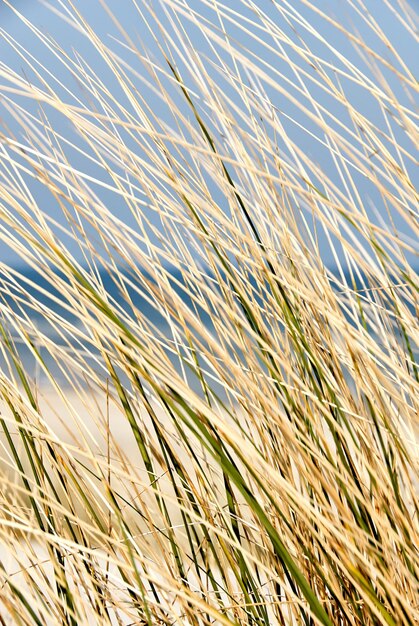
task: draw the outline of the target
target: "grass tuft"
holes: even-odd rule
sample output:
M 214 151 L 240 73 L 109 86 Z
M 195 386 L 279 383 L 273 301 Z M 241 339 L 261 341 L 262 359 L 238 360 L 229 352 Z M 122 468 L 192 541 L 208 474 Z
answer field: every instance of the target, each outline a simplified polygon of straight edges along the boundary
M 413 626 L 419 622 L 418 369 L 417 192 L 413 177 L 417 144 L 416 79 L 375 15 L 358 0 L 342 4 L 361 20 L 360 32 L 330 15 L 317 3 L 158 0 L 127 3 L 127 14 L 142 34 L 137 42 L 120 8 L 114 15 L 102 0 L 97 5 L 113 32 L 105 39 L 71 0 L 56 0 L 47 9 L 82 44 L 83 54 L 48 35 L 8 0 L 2 1 L 38 48 L 38 58 L 2 27 L 0 42 L 24 64 L 23 72 L 0 62 L 0 240 L 6 255 L 0 257 L 0 624 L 118 625 L 333 626 Z M 402 0 L 395 6 L 380 0 L 382 12 L 390 12 L 407 41 L 418 39 L 411 7 Z

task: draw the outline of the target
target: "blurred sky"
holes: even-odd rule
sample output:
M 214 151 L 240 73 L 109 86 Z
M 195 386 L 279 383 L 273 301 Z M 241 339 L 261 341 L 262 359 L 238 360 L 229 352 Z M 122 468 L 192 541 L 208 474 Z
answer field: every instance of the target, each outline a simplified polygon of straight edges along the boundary
M 0 0 L 0 62 L 26 75 L 31 75 L 23 59 L 28 54 L 32 55 L 61 80 L 83 96 L 82 86 L 76 84 L 56 62 L 50 50 L 40 42 L 21 20 Z M 13 5 L 44 34 L 48 34 L 72 55 L 76 53 L 88 62 L 93 70 L 118 94 L 118 88 L 115 79 L 111 77 L 88 41 L 51 10 L 60 8 L 60 0 L 51 0 L 50 7 L 35 0 L 17 0 Z M 365 0 L 365 6 L 377 20 L 413 73 L 417 75 L 419 67 L 419 52 L 397 19 L 398 1 L 389 2 L 387 8 L 382 0 Z M 150 34 L 141 22 L 131 0 L 107 0 L 107 4 L 116 15 L 137 44 L 151 51 L 152 55 L 157 54 L 156 47 Z M 133 55 L 108 37 L 116 32 L 109 18 L 100 6 L 99 0 L 73 0 L 98 35 L 107 42 L 124 58 L 133 64 Z M 341 34 L 305 6 L 304 2 L 296 0 L 288 5 L 295 8 L 324 36 L 325 40 L 365 70 L 362 62 L 353 48 Z M 352 23 L 352 30 L 359 32 L 361 36 L 372 36 L 366 29 L 361 16 L 351 10 L 349 0 L 320 0 L 313 2 L 316 6 L 348 26 Z M 327 154 L 305 133 L 292 124 L 288 129 L 296 142 L 333 177 L 333 167 Z M 351 98 L 365 115 L 372 116 L 379 126 L 385 124 L 370 98 L 362 91 L 352 87 Z M 240 43 L 251 46 L 251 51 L 272 63 L 269 52 L 262 45 L 259 49 L 254 42 L 247 44 L 246 35 L 234 25 L 234 20 L 228 27 Z M 359 191 L 365 202 L 375 206 L 378 212 L 382 211 L 379 198 L 374 196 L 374 190 L 365 179 L 358 179 Z M 214 14 L 211 9 L 212 0 L 188 0 L 188 4 L 214 20 Z M 287 102 L 281 100 L 276 92 L 266 93 L 279 109 L 298 119 L 298 115 Z M 267 0 L 256 0 L 255 4 L 264 10 L 275 20 L 281 20 L 273 4 Z M 54 216 L 54 204 L 49 197 L 42 195 L 44 191 L 35 189 L 43 209 Z M 198 30 L 188 25 L 188 32 L 195 46 L 205 48 L 205 43 Z M 75 166 L 84 171 L 90 171 L 91 166 L 74 153 L 71 158 Z M 0 260 L 13 263 L 18 261 L 11 251 L 4 248 L 0 252 Z M 324 58 L 328 53 L 326 47 L 307 37 L 308 45 L 319 46 L 319 52 Z M 319 93 L 318 98 L 324 98 L 323 103 L 339 116 L 339 112 L 335 104 Z M 397 90 L 402 102 L 408 97 L 389 75 L 391 86 Z M 167 113 L 155 98 L 152 103 L 155 111 L 164 118 Z M 114 209 L 119 211 L 121 218 L 129 222 L 130 217 L 126 208 L 120 205 Z M 224 0 L 223 4 L 240 11 L 240 0 Z M 0 102 L 0 117 L 13 127 L 13 123 Z M 326 243 L 323 254 L 326 264 L 334 264 Z M 145 5 L 160 12 L 158 0 L 149 0 Z M 50 118 L 57 128 L 62 122 L 56 114 L 49 112 Z M 106 203 L 115 201 L 102 189 L 101 197 Z M 387 51 L 375 41 L 370 41 L 375 48 L 387 56 Z M 284 76 L 292 78 L 292 74 L 287 67 L 278 67 Z M 21 50 L 22 57 L 13 44 L 13 40 L 24 46 L 25 52 Z M 419 0 L 410 0 L 411 10 L 417 10 Z M 291 36 L 296 36 L 294 31 L 278 21 Z M 395 214 L 396 225 L 403 230 L 404 226 Z M 15 98 L 31 111 L 31 104 Z M 77 257 L 78 253 L 73 246 L 72 250 Z M 405 141 L 401 133 L 400 142 Z M 406 237 L 411 234 L 405 229 Z

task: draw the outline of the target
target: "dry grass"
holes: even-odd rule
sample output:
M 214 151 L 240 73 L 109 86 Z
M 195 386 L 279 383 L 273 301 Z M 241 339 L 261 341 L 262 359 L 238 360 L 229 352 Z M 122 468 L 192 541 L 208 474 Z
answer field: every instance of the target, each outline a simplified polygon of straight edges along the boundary
M 418 623 L 418 462 L 417 277 L 413 265 L 417 232 L 417 193 L 411 179 L 418 136 L 414 106 L 418 84 L 372 15 L 365 13 L 364 35 L 352 33 L 312 3 L 313 24 L 323 21 L 359 50 L 359 66 L 324 40 L 323 57 L 310 47 L 318 32 L 285 0 L 263 9 L 264 1 L 189 3 L 178 0 L 133 3 L 137 19 L 153 44 L 154 56 L 141 49 L 112 17 L 119 44 L 104 42 L 69 1 L 52 5 L 86 39 L 106 70 L 107 82 L 75 53 L 68 53 L 39 30 L 33 33 L 56 59 L 56 78 L 3 30 L 2 37 L 25 59 L 25 75 L 0 64 L 1 108 L 14 125 L 1 131 L 0 174 L 0 238 L 39 278 L 1 264 L 2 437 L 0 623 L 33 624 L 265 625 L 272 624 L 412 625 Z M 312 136 L 329 160 L 323 168 L 309 157 L 296 127 Z M 407 38 L 416 38 L 410 8 L 401 1 L 395 10 Z M 370 117 L 356 105 L 359 92 L 373 104 Z M 335 273 L 323 265 L 326 247 L 337 263 Z M 41 387 L 28 364 L 29 352 L 45 382 Z M 115 52 L 120 44 L 130 49 L 131 65 Z M 346 1 L 347 7 L 362 9 L 361 2 Z M 193 43 L 199 25 L 200 46 Z M 369 197 L 381 219 L 368 207 Z

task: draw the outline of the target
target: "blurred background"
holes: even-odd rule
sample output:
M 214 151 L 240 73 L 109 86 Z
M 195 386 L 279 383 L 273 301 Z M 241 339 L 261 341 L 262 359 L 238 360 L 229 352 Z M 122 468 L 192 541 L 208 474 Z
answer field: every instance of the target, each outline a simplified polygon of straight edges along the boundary
M 157 97 L 140 61 L 127 46 L 101 0 L 74 0 L 72 9 L 66 1 L 41 2 L 37 0 L 6 2 L 0 0 L 0 68 L 9 67 L 34 84 L 41 84 L 38 72 L 49 81 L 54 91 L 69 101 L 85 102 L 88 97 L 82 83 L 57 59 L 55 43 L 69 56 L 102 80 L 109 90 L 125 102 L 125 97 L 111 72 L 86 36 L 72 25 L 71 15 L 78 10 L 95 32 L 121 59 L 132 67 L 142 97 L 151 104 L 155 114 L 174 128 L 174 121 L 166 104 Z M 247 37 L 246 30 L 254 15 L 240 2 L 209 2 L 201 0 L 162 2 L 155 0 L 135 4 L 129 0 L 107 0 L 107 5 L 140 53 L 161 64 L 162 58 L 158 47 L 160 35 L 156 19 L 177 39 L 173 27 L 173 15 L 179 15 L 193 46 L 209 59 L 208 67 L 217 60 L 202 31 L 181 15 L 186 4 L 200 15 L 200 19 L 216 25 L 220 17 L 214 7 L 224 7 L 227 17 L 222 24 L 239 46 L 243 46 L 266 71 L 290 90 L 297 79 L 286 62 L 281 63 L 264 42 L 263 30 L 257 31 L 260 41 Z M 262 9 L 292 41 L 304 40 L 311 50 L 325 61 L 339 67 L 339 54 L 345 55 L 363 72 L 374 81 L 371 69 L 363 60 L 362 54 L 339 30 L 303 2 L 267 2 L 259 0 L 253 5 Z M 363 6 L 358 2 L 320 0 L 314 6 L 367 41 L 369 45 L 392 64 L 396 61 L 383 43 L 366 24 L 365 17 L 375 20 L 400 54 L 399 67 L 403 62 L 414 73 L 418 70 L 418 49 L 398 19 L 399 3 L 367 0 Z M 342 189 L 342 184 L 329 150 L 323 143 L 319 130 L 276 91 L 265 85 L 266 95 L 281 113 L 281 119 L 286 132 Z M 13 110 L 18 104 L 36 116 L 40 115 L 39 105 L 5 89 L 7 79 L 0 75 L 0 121 L 17 138 L 23 133 L 13 118 Z M 363 114 L 374 121 L 377 127 L 388 132 L 387 121 L 369 93 L 341 77 L 342 89 Z M 365 176 L 358 176 L 354 173 L 358 191 L 365 208 L 377 223 L 389 225 L 389 216 L 381 198 Z M 114 210 L 125 223 L 133 223 L 130 212 L 123 202 L 105 187 L 97 187 L 100 199 Z M 63 218 L 51 196 L 39 185 L 33 183 L 31 188 L 41 208 L 60 222 Z M 68 157 L 74 167 L 89 176 L 103 178 L 103 173 L 68 145 Z M 324 93 L 313 86 L 313 95 L 332 115 L 345 122 L 345 111 Z M 77 141 L 74 132 L 56 111 L 49 109 L 44 111 L 52 125 L 70 141 Z M 405 92 L 392 71 L 387 71 L 385 76 L 390 88 L 397 93 L 400 103 L 412 107 L 411 96 Z M 20 265 L 21 259 L 6 246 L 1 246 L 0 261 Z M 325 263 L 330 267 L 335 263 L 326 240 L 319 231 L 320 246 Z M 392 130 L 399 145 L 413 150 L 401 128 L 396 123 Z M 412 235 L 395 211 L 390 217 L 408 240 Z M 188 67 L 182 67 L 182 51 L 180 47 L 174 54 L 186 82 L 190 79 Z M 219 82 L 221 90 L 228 92 L 229 87 L 214 69 L 214 80 Z M 69 240 L 68 245 L 75 257 L 81 259 L 77 246 Z M 417 183 L 417 170 L 407 163 L 412 181 Z M 149 220 L 158 227 L 160 221 L 150 211 Z M 413 24 L 416 0 L 409 4 Z M 322 35 L 323 39 L 310 35 L 310 26 Z M 219 190 L 213 189 L 215 199 L 222 202 Z M 224 53 L 224 62 L 231 67 L 231 59 Z M 292 50 L 285 45 L 286 53 L 293 57 Z M 235 11 L 243 16 L 240 24 Z M 238 95 L 226 93 L 233 99 Z

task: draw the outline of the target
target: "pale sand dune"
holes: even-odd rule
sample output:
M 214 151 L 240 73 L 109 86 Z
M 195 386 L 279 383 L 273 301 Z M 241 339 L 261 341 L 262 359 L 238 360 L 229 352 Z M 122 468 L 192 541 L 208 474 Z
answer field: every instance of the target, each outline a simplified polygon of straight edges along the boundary
M 142 499 L 150 516 L 155 515 L 154 523 L 166 535 L 164 523 L 156 505 L 154 494 L 147 493 L 149 478 L 141 461 L 139 450 L 125 415 L 116 402 L 108 401 L 106 394 L 86 389 L 80 395 L 67 388 L 65 398 L 50 388 L 43 388 L 38 397 L 41 419 L 24 402 L 20 412 L 27 425 L 29 416 L 36 429 L 31 430 L 39 441 L 41 429 L 58 453 L 75 461 L 74 465 L 92 489 L 92 495 L 96 494 L 96 505 L 102 499 L 102 509 L 106 516 L 105 483 L 101 484 L 90 475 L 89 470 L 108 476 L 108 459 L 112 488 L 135 506 Z M 16 498 L 16 521 L 22 525 L 22 533 L 5 533 L 0 536 L 0 556 L 7 578 L 25 594 L 29 589 L 28 574 L 37 580 L 41 589 L 46 588 L 42 577 L 53 580 L 53 566 L 45 541 L 32 530 L 36 525 L 29 512 L 26 516 L 21 512 L 30 510 L 27 497 Z M 158 586 L 176 585 L 166 562 L 161 535 L 126 505 L 124 512 L 125 521 L 135 529 L 134 537 L 147 563 L 147 574 Z M 138 617 L 129 605 L 128 593 L 121 574 L 111 556 L 103 550 L 101 543 L 93 541 L 86 554 L 94 555 L 96 572 L 108 578 L 114 601 L 123 607 L 115 624 L 132 624 Z M 171 495 L 165 498 L 178 546 L 188 549 L 181 515 L 170 487 L 170 480 L 163 474 L 157 482 L 162 491 Z M 21 482 L 4 433 L 0 437 L 1 474 L 10 482 L 10 500 L 17 496 L 18 486 Z M 9 428 L 24 467 L 30 473 L 28 461 L 10 409 L 2 399 L 0 410 Z M 80 545 L 72 547 L 68 537 L 56 539 L 66 555 L 68 572 L 72 572 L 72 552 L 79 553 Z M 176 441 L 175 429 L 159 410 L 160 422 Z M 81 503 L 76 512 L 87 529 L 90 525 L 89 516 Z M 143 411 L 138 419 L 144 431 L 150 431 L 150 420 Z M 54 485 L 62 498 L 63 492 L 55 473 Z M 192 464 L 183 457 L 186 471 L 193 472 Z M 5 624 L 14 623 L 5 612 Z M 92 608 L 92 620 L 96 617 Z M 57 622 L 51 617 L 51 625 Z
M 30 586 L 28 582 L 28 576 L 38 584 L 43 593 L 47 595 L 54 591 L 54 571 L 51 558 L 45 545 L 36 541 L 31 542 L 30 548 L 17 545 L 15 552 L 10 545 L 4 545 L 0 540 L 0 559 L 8 573 L 7 580 L 25 595 L 30 593 Z M 112 625 L 119 626 L 131 626 L 138 623 L 138 614 L 129 602 L 129 595 L 125 583 L 117 566 L 102 549 L 96 549 L 95 554 L 95 562 L 96 574 L 104 576 L 107 581 L 108 589 L 112 591 L 112 605 L 108 605 L 108 614 Z M 154 564 L 150 561 L 143 582 L 147 589 L 149 580 L 162 589 L 166 589 L 169 583 L 176 585 L 175 581 L 166 578 L 162 569 L 158 564 Z M 78 585 L 75 592 L 85 611 L 85 617 L 83 624 L 97 624 L 97 615 L 82 585 Z M 62 624 L 62 620 L 52 611 L 47 616 L 44 609 L 45 626 L 51 626 Z M 5 606 L 1 611 L 2 624 L 17 624 L 15 619 Z M 182 615 L 182 607 L 173 595 L 171 606 L 174 615 Z M 72 569 L 72 550 L 68 549 L 66 553 L 67 572 L 71 575 Z M 37 610 L 43 610 L 42 604 L 32 597 L 32 609 Z M 45 584 L 45 576 L 53 583 L 50 591 Z M 190 579 L 192 583 L 195 577 L 190 572 Z
M 143 509 L 146 505 L 149 513 L 155 514 L 157 526 L 162 527 L 162 517 L 156 506 L 155 492 L 150 490 L 150 478 L 144 466 L 139 448 L 127 418 L 118 402 L 111 399 L 103 392 L 85 389 L 79 393 L 67 388 L 62 396 L 50 387 L 44 387 L 38 394 L 39 414 L 31 409 L 28 401 L 16 404 L 28 431 L 33 433 L 39 450 L 39 441 L 48 439 L 54 449 L 63 459 L 71 461 L 72 466 L 85 481 L 101 505 L 102 511 L 107 511 L 105 492 L 108 479 L 114 491 L 122 497 L 121 506 L 123 512 L 146 532 L 150 530 L 148 525 L 141 522 L 141 518 L 131 506 Z M 146 410 L 137 406 L 135 413 L 138 426 L 154 452 L 154 464 L 156 479 L 153 483 L 153 489 L 159 489 L 164 495 L 173 525 L 182 525 L 182 519 L 167 472 L 163 467 L 164 463 L 157 440 L 157 436 Z M 185 473 L 192 477 L 194 471 L 191 461 L 182 448 L 175 428 L 163 411 L 153 404 L 153 408 L 161 426 L 168 435 L 171 444 L 183 466 Z M 0 437 L 0 465 L 3 476 L 15 487 L 22 484 L 6 438 L 3 432 Z M 8 427 L 25 470 L 29 470 L 30 464 L 10 408 L 1 399 L 0 409 Z M 81 502 L 76 513 L 86 519 L 85 506 Z M 215 469 L 211 478 L 215 485 L 222 482 Z M 56 488 L 60 489 L 56 470 L 51 472 Z M 43 463 L 50 468 L 45 456 L 47 446 L 43 443 Z M 196 447 L 196 454 L 202 458 L 202 448 Z

